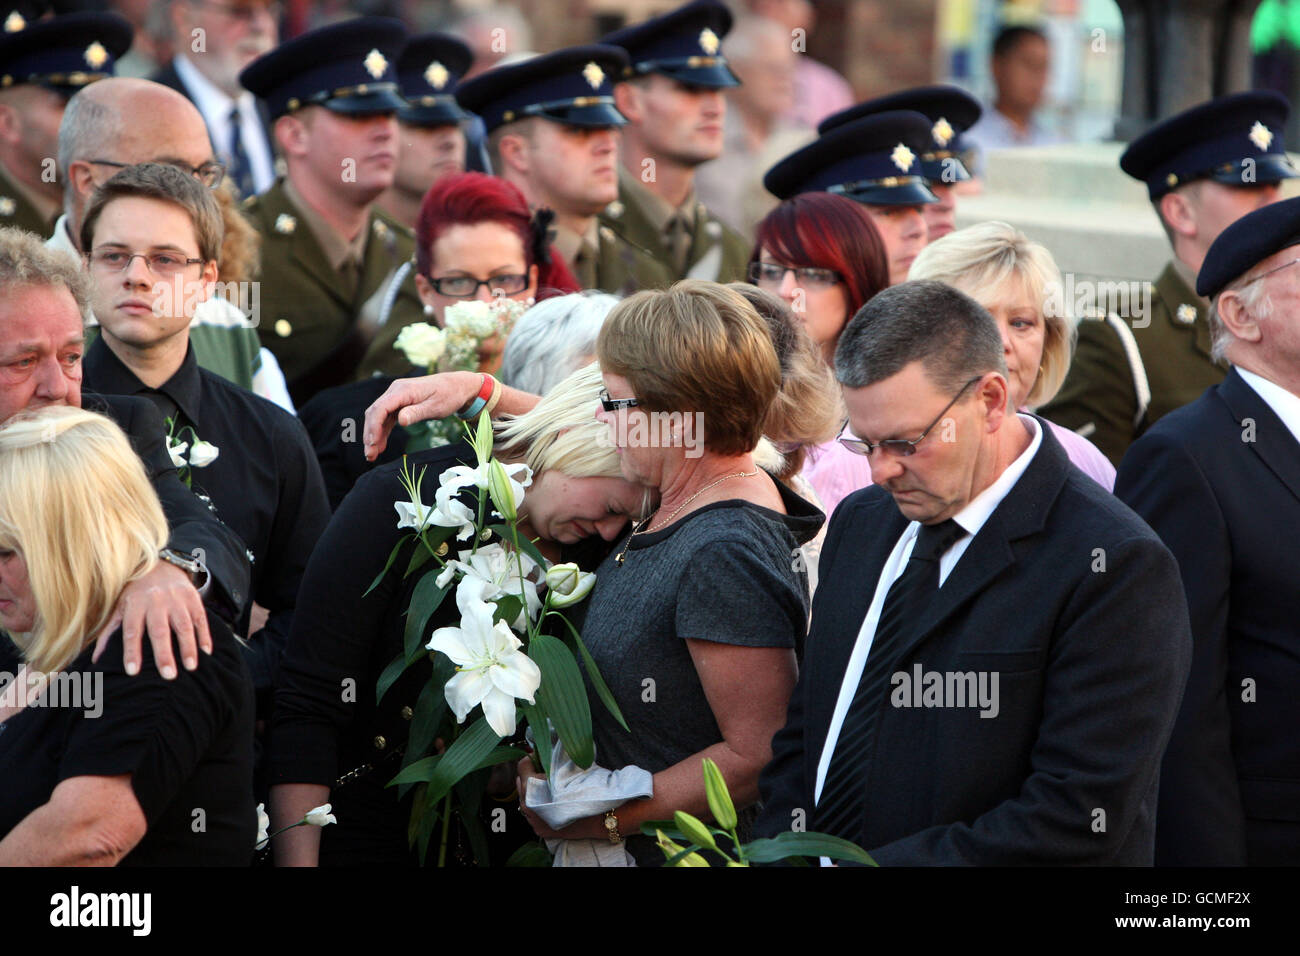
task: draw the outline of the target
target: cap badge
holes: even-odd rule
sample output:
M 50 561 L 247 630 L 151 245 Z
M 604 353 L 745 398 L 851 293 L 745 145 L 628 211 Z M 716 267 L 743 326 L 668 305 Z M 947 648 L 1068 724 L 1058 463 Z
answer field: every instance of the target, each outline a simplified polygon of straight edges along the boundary
M 1274 135 L 1271 130 L 1261 122 L 1256 121 L 1252 127 L 1249 134 L 1249 138 L 1254 145 L 1261 151 L 1267 151 L 1273 141 Z
M 1191 325 L 1195 323 L 1197 315 L 1197 310 L 1195 306 L 1187 303 L 1183 303 L 1178 306 L 1176 310 L 1175 317 L 1178 322 L 1184 325 Z
M 719 47 L 719 39 L 715 33 L 709 28 L 705 27 L 699 35 L 698 41 L 701 48 L 707 55 L 715 55 Z
M 4 32 L 9 33 L 19 32 L 25 28 L 26 22 L 21 14 L 15 10 L 9 14 L 4 23 Z
M 582 71 L 582 75 L 589 85 L 594 89 L 598 89 L 604 81 L 605 75 L 603 70 L 593 60 L 586 64 Z
M 286 213 L 283 213 L 278 215 L 274 225 L 275 230 L 281 234 L 290 235 L 296 230 L 296 218 Z
M 276 321 L 274 325 L 274 330 L 279 337 L 286 338 L 292 334 L 292 324 L 287 320 L 282 318 Z
M 389 230 L 386 224 L 382 220 L 374 219 L 372 226 L 372 231 L 379 239 L 383 240 L 387 238 Z
M 937 122 L 933 125 L 931 130 L 933 139 L 940 146 L 945 148 L 953 138 L 956 132 L 946 118 L 940 117 Z
M 915 156 L 912 150 L 904 144 L 898 143 L 890 155 L 891 160 L 898 169 L 904 172 L 908 171 L 914 162 Z
M 87 64 L 94 69 L 99 69 L 108 59 L 108 54 L 105 48 L 97 41 L 90 44 L 85 50 L 83 55 Z
M 605 207 L 604 211 L 605 215 L 616 219 L 621 217 L 625 210 L 624 205 L 618 200 L 613 200 Z
M 448 69 L 438 61 L 435 60 L 429 64 L 423 75 L 427 83 L 432 87 L 439 90 L 443 89 L 448 81 L 450 76 Z
M 373 78 L 378 79 L 382 77 L 386 70 L 388 65 L 388 61 L 382 53 L 376 49 L 372 49 L 366 56 L 363 62 L 365 68 Z
M 11 197 L 0 197 L 0 216 L 8 217 L 13 215 L 16 210 L 16 203 Z

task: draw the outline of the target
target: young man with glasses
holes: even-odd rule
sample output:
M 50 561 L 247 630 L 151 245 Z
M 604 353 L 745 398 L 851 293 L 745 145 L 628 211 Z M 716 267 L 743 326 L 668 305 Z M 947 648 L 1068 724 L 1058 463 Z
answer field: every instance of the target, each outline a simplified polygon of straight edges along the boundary
M 1042 420 L 1011 408 L 1001 336 L 993 317 L 966 295 L 937 281 L 914 281 L 879 292 L 849 323 L 836 350 L 836 368 L 859 452 L 868 455 L 875 485 L 848 496 L 834 512 L 820 557 L 820 580 L 800 677 L 759 787 L 764 808 L 756 833 L 769 837 L 798 825 L 859 843 L 880 865 L 1152 864 L 1160 757 L 1168 740 L 1188 670 L 1192 642 L 1175 560 L 1145 524 L 1073 465 Z
M 266 109 L 239 83 L 239 74 L 249 63 L 276 47 L 282 7 L 276 0 L 176 0 L 170 6 L 171 23 L 178 42 L 176 55 L 150 79 L 176 90 L 192 101 L 202 114 L 212 140 L 232 182 L 241 196 L 250 196 L 269 188 L 275 180 L 275 158 Z
M 191 489 L 210 500 L 218 515 L 245 542 L 252 567 L 251 601 L 235 633 L 250 638 L 245 653 L 264 712 L 289 628 L 299 585 L 308 559 L 330 516 L 322 478 L 306 432 L 292 414 L 200 367 L 189 342 L 190 319 L 197 304 L 211 294 L 223 230 L 218 201 L 199 181 L 168 164 L 143 164 L 122 170 L 92 194 L 81 229 L 92 286 L 92 302 L 103 332 L 87 352 L 84 364 L 86 386 L 104 394 L 143 396 L 156 404 L 166 421 L 173 460 Z

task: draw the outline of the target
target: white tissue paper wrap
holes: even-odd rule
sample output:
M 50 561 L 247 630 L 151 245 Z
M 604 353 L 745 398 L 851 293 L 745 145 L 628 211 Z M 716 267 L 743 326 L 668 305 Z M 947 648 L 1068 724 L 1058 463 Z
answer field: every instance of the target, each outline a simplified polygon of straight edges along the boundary
M 652 774 L 634 765 L 613 771 L 594 763 L 584 771 L 570 759 L 552 728 L 551 774 L 545 779 L 529 778 L 524 803 L 552 829 L 560 830 L 576 820 L 607 812 L 633 799 L 650 797 L 653 793 Z M 606 839 L 556 839 L 546 841 L 556 866 L 584 866 L 635 867 L 634 859 L 621 844 L 615 844 Z M 531 729 L 528 736 L 532 743 Z

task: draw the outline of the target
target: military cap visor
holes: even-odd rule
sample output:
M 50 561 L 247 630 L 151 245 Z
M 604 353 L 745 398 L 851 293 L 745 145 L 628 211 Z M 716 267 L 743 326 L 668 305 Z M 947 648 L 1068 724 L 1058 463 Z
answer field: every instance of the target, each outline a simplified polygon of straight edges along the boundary
M 128 21 L 113 13 L 73 13 L 35 22 L 27 21 L 18 12 L 11 12 L 4 21 L 0 39 L 0 87 L 28 84 L 39 85 L 70 95 L 89 83 L 114 75 L 115 63 L 129 49 L 133 39 L 133 30 Z
M 739 86 L 740 82 L 720 54 L 721 41 L 730 30 L 733 20 L 729 10 L 717 0 L 695 0 L 665 14 L 636 25 L 624 28 L 601 38 L 600 43 L 621 48 L 627 53 L 630 64 L 623 78 L 629 78 L 657 73 L 665 75 L 686 85 L 705 88 L 723 88 Z
M 764 177 L 764 186 L 779 199 L 786 199 L 805 192 L 823 191 L 841 195 L 869 205 L 919 205 L 939 202 L 927 183 L 918 154 L 927 147 L 929 123 L 923 115 L 909 111 L 895 111 L 871 116 L 844 124 L 787 157 L 770 169 Z
M 1154 126 L 1131 143 L 1119 159 L 1122 171 L 1146 184 L 1152 201 L 1183 185 L 1205 179 L 1236 186 L 1277 182 L 1300 175 L 1285 156 L 1282 135 L 1290 108 L 1285 97 L 1270 91 L 1256 91 L 1222 97 L 1180 113 Z
M 319 105 L 337 113 L 354 116 L 393 113 L 406 107 L 397 81 L 396 62 L 405 41 L 405 30 L 399 20 L 375 17 L 363 17 L 324 27 L 299 36 L 255 60 L 240 75 L 240 84 L 264 100 L 273 118 L 312 105 Z
M 1292 198 L 1267 205 L 1244 216 L 1226 228 L 1210 246 L 1196 280 L 1197 294 L 1213 299 L 1230 284 L 1245 276 L 1264 260 L 1285 249 L 1300 245 L 1300 198 Z
M 624 125 L 627 121 L 614 107 L 613 86 L 628 64 L 626 54 L 617 47 L 592 45 L 564 49 L 551 54 L 533 57 L 520 63 L 492 69 L 459 86 L 454 94 L 461 107 L 478 115 L 489 133 L 503 125 L 532 117 L 544 118 L 564 125 L 581 128 L 605 128 Z
M 455 101 L 454 91 L 459 80 L 469 69 L 473 60 L 472 50 L 455 36 L 439 33 L 430 33 L 411 37 L 399 60 L 397 70 L 402 93 L 407 105 L 398 112 L 399 120 L 409 125 L 427 127 L 458 125 L 470 117 Z

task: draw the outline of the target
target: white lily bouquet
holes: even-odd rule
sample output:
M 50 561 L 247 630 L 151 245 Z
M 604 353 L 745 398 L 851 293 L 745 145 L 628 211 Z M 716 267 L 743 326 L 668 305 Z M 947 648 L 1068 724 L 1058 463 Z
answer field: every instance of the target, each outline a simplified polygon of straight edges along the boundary
M 512 300 L 499 293 L 490 303 L 476 300 L 455 303 L 444 309 L 444 328 L 428 323 L 413 323 L 399 332 L 394 344 L 413 365 L 424 368 L 431 374 L 452 371 L 480 371 L 480 352 L 486 342 L 495 338 L 504 341 L 530 303 Z M 455 417 L 408 426 L 409 439 L 406 448 L 407 452 L 446 445 L 460 438 L 459 423 Z
M 423 501 L 424 468 L 413 474 L 404 463 L 400 480 L 408 498 L 395 502 L 399 527 L 412 529 L 395 547 L 370 589 L 377 586 L 409 543 L 416 542 L 403 578 L 422 572 L 408 609 L 403 653 L 380 674 L 377 701 L 406 670 L 427 654 L 434 670 L 415 707 L 402 768 L 388 785 L 416 789 L 408 834 L 424 862 L 435 831 L 441 832 L 437 863 L 445 866 L 452 818 L 458 818 L 476 858 L 487 859 L 486 834 L 476 811 L 486 790 L 490 768 L 522 758 L 524 751 L 501 742 L 517 734 L 521 715 L 538 740 L 549 740 L 548 718 L 575 764 L 588 768 L 594 760 L 590 706 L 577 660 L 580 656 L 599 697 L 620 724 L 627 725 L 577 631 L 560 611 L 587 598 L 596 578 L 573 564 L 552 565 L 518 530 L 518 508 L 533 477 L 525 464 L 506 465 L 492 456 L 492 426 L 485 414 L 472 437 L 478 466 L 453 466 L 442 473 L 432 507 Z M 432 617 L 453 588 L 460 623 L 425 634 Z M 540 747 L 537 755 L 549 773 L 550 749 Z M 460 498 L 472 489 L 478 497 L 476 510 Z M 555 618 L 560 638 L 542 629 Z M 451 536 L 464 545 L 451 557 Z M 445 752 L 437 753 L 434 740 L 445 742 Z

